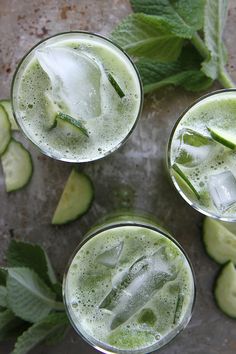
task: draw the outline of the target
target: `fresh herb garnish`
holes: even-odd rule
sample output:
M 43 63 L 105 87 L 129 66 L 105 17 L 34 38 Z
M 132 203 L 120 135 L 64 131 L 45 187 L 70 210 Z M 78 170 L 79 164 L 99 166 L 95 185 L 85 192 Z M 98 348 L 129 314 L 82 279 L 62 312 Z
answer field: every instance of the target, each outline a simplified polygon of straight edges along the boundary
M 59 340 L 59 341 L 63 338 L 68 324 L 68 320 L 66 314 L 57 312 L 59 313 L 51 313 L 46 317 L 34 324 L 25 331 L 16 341 L 14 350 L 13 350 L 12 354 L 22 354 L 26 353 L 37 345 L 43 341 L 48 344 L 55 344 L 54 339 Z
M 181 86 L 190 91 L 199 91 L 208 88 L 216 79 L 226 88 L 236 87 L 224 67 L 227 61 L 227 52 L 223 42 L 222 36 L 228 7 L 228 0 L 176 0 L 174 3 L 169 0 L 131 0 L 131 5 L 135 13 L 130 15 L 126 18 L 116 27 L 112 33 L 112 39 L 124 48 L 128 53 L 136 58 L 136 64 L 139 70 L 144 86 L 144 92 L 148 93 L 159 88 L 169 85 Z M 203 39 L 201 36 L 202 29 L 204 33 Z M 192 57 L 195 58 L 193 63 Z
M 47 255 L 40 246 L 12 240 L 7 253 L 7 265 L 0 270 L 0 341 L 13 337 L 18 337 L 13 351 L 14 354 L 25 354 L 40 342 L 45 341 L 49 344 L 62 339 L 68 326 L 68 321 L 63 304 L 61 301 L 61 294 L 57 291 L 62 287 L 58 283 L 50 261 Z
M 197 91 L 201 90 L 206 89 L 212 84 L 212 79 L 209 78 L 201 71 L 200 62 L 201 59 L 199 54 L 194 47 L 188 45 L 184 47 L 180 56 L 175 62 L 166 63 L 158 62 L 153 59 L 141 58 L 136 64 L 138 69 L 141 76 L 144 87 L 144 93 L 148 93 L 160 88 L 170 85 L 177 86 L 181 86 L 190 91 Z
M 82 122 L 74 118 L 67 114 L 62 112 L 58 112 L 56 116 L 56 119 L 60 119 L 70 124 L 79 129 L 81 133 L 87 137 L 89 137 L 89 135 L 88 131 Z

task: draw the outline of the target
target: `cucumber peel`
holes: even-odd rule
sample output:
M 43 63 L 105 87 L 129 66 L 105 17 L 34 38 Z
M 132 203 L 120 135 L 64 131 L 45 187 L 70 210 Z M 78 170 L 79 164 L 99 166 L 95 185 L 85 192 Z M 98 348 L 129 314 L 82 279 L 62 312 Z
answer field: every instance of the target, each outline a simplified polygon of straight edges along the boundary
M 88 176 L 84 174 L 79 172 L 75 169 L 73 169 L 67 181 L 60 199 L 52 219 L 52 225 L 58 225 L 65 224 L 74 220 L 86 213 L 90 206 L 92 202 L 94 193 L 92 183 Z
M 112 75 L 111 73 L 107 72 L 106 71 L 107 77 L 108 79 L 111 84 L 121 99 L 122 98 L 126 95 L 125 94 L 115 79 Z
M 48 93 L 45 93 L 45 106 L 46 114 L 48 118 L 48 130 L 50 130 L 56 127 L 59 119 L 61 123 L 64 122 L 72 127 L 74 127 L 80 131 L 81 133 L 87 137 L 89 137 L 89 134 L 83 123 L 81 121 L 74 118 L 68 114 L 59 111 L 59 107 L 54 103 L 52 99 Z
M 2 166 L 5 179 L 6 191 L 11 192 L 22 188 L 27 185 L 32 175 L 33 167 L 31 157 L 28 151 L 24 147 L 21 143 L 13 139 L 12 138 L 5 152 L 1 157 Z
M 6 112 L 2 106 L 0 104 L 0 155 L 2 155 L 6 149 L 10 141 L 11 137 L 11 126 Z
M 175 179 L 177 183 L 181 189 L 189 191 L 197 197 L 197 199 L 200 199 L 200 195 L 191 182 L 185 174 L 179 167 L 175 162 L 172 166 L 172 171 L 173 169 Z
M 78 120 L 74 118 L 69 115 L 62 112 L 58 112 L 56 116 L 56 119 L 59 119 L 65 122 L 66 123 L 71 124 L 69 125 L 73 126 L 78 129 L 81 133 L 87 137 L 89 137 L 89 134 L 87 130 L 81 121 Z
M 45 92 L 45 106 L 46 114 L 48 122 L 47 127 L 49 131 L 55 127 L 56 127 L 57 123 L 56 119 L 58 111 L 58 107 L 57 106 L 53 101 L 47 92 L 46 94 Z
M 216 280 L 214 290 L 214 294 L 216 302 L 219 308 L 228 316 L 236 319 L 236 270 L 233 263 L 231 261 L 223 266 Z
M 4 109 L 7 114 L 11 127 L 12 130 L 19 130 L 19 128 L 15 120 L 12 109 L 11 101 L 8 99 L 2 99 L 4 100 L 0 100 L 0 104 Z
M 203 240 L 205 247 L 206 251 L 210 257 L 214 259 L 218 263 L 223 264 L 228 261 L 232 261 L 236 265 L 236 236 L 233 232 L 228 229 L 226 223 L 207 217 L 203 221 Z
M 236 147 L 236 136 L 230 132 L 219 128 L 209 128 L 208 126 L 208 129 L 211 135 L 212 139 L 221 144 L 229 148 L 234 150 Z

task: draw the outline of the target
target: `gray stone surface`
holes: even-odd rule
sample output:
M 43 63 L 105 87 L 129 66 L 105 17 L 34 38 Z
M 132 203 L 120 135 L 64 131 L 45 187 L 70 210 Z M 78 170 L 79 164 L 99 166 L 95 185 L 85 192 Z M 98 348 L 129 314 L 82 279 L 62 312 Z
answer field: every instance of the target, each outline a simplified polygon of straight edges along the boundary
M 187 329 L 174 341 L 160 352 L 164 354 L 232 354 L 236 353 L 236 323 L 222 314 L 216 307 L 212 295 L 212 284 L 219 267 L 205 255 L 201 240 L 201 227 L 202 217 L 185 203 L 169 183 L 164 168 L 163 161 L 167 139 L 173 125 L 181 111 L 187 107 L 200 94 L 191 94 L 179 89 L 168 88 L 146 98 L 142 116 L 135 131 L 127 143 L 118 151 L 98 162 L 83 164 L 80 168 L 90 175 L 95 185 L 96 199 L 88 214 L 78 221 L 63 227 L 52 227 L 49 222 L 64 184 L 71 169 L 71 165 L 59 162 L 43 156 L 19 133 L 15 134 L 32 152 L 35 169 L 30 186 L 21 191 L 7 195 L 4 189 L 4 180 L 0 170 L 0 262 L 4 264 L 4 254 L 10 240 L 10 230 L 14 230 L 14 237 L 20 239 L 39 243 L 46 248 L 56 269 L 62 275 L 69 258 L 85 231 L 100 217 L 119 206 L 119 199 L 116 194 L 127 188 L 133 192 L 133 206 L 151 212 L 162 221 L 175 237 L 184 247 L 191 259 L 196 273 L 197 287 L 197 297 L 194 315 Z M 17 63 L 29 48 L 41 39 L 58 32 L 79 29 L 88 30 L 106 35 L 118 21 L 131 11 L 128 0 L 75 0 L 71 1 L 55 0 L 0 0 L 0 97 L 9 97 L 11 79 Z M 39 346 L 31 352 L 37 354 L 73 354 L 78 353 L 91 354 L 96 352 L 78 337 L 71 328 L 63 343 L 53 347 Z M 226 32 L 229 51 L 229 68 L 235 79 L 236 51 L 235 41 L 236 3 L 231 0 Z M 8 354 L 12 347 L 11 343 L 0 344 L 0 354 Z

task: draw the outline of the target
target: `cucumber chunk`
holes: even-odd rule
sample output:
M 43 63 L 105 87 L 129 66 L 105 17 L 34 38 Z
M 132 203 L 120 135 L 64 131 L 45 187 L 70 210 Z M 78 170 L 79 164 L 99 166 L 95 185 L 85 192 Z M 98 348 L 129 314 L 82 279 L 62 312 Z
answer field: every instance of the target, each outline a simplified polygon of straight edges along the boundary
M 218 263 L 223 264 L 228 261 L 232 261 L 236 265 L 236 234 L 235 234 L 227 228 L 227 224 L 223 222 L 207 217 L 205 217 L 203 225 L 203 240 L 205 247 L 206 251 L 210 257 L 214 259 Z
M 65 124 L 68 124 L 81 132 L 81 133 L 87 137 L 89 137 L 89 134 L 87 130 L 81 121 L 78 120 L 74 118 L 69 115 L 62 112 L 58 112 L 56 118 L 61 120 L 65 122 Z
M 45 108 L 47 119 L 47 129 L 49 130 L 53 129 L 56 125 L 56 118 L 58 110 L 58 107 L 53 101 L 48 93 L 45 93 Z
M 123 91 L 113 76 L 108 72 L 106 72 L 107 74 L 108 79 L 111 84 L 121 99 L 122 98 L 125 96 L 125 95 Z
M 235 134 L 232 134 L 231 132 L 218 128 L 208 128 L 212 138 L 219 143 L 229 148 L 234 150 L 236 147 L 236 139 Z
M 0 104 L 0 155 L 3 154 L 7 147 L 10 141 L 11 137 L 11 127 L 7 114 L 2 106 Z
M 11 192 L 21 188 L 25 186 L 29 181 L 32 175 L 33 168 L 32 161 L 31 157 L 29 153 L 20 142 L 18 142 L 12 139 L 3 155 L 1 157 L 3 171 L 5 179 L 6 191 Z
M 236 319 L 236 271 L 234 266 L 232 262 L 228 262 L 227 264 L 222 267 L 221 271 L 216 280 L 215 286 L 214 289 L 214 294 L 216 302 L 219 308 L 227 315 L 231 317 Z
M 19 130 L 19 128 L 15 120 L 12 109 L 11 101 L 8 99 L 3 99 L 5 100 L 0 100 L 0 103 L 1 105 L 5 110 L 8 116 L 9 122 L 10 120 L 11 129 L 14 130 Z
M 192 197 L 193 195 L 199 199 L 200 199 L 200 195 L 191 182 L 185 174 L 179 167 L 177 164 L 173 164 L 172 167 L 174 176 L 176 181 L 181 189 L 182 190 L 184 191 L 187 196 Z
M 78 218 L 84 214 L 89 208 L 91 204 L 93 197 L 93 186 L 91 180 L 84 174 L 77 171 L 73 169 L 67 181 L 60 199 L 52 219 L 52 224 L 57 225 L 64 224 L 72 221 Z

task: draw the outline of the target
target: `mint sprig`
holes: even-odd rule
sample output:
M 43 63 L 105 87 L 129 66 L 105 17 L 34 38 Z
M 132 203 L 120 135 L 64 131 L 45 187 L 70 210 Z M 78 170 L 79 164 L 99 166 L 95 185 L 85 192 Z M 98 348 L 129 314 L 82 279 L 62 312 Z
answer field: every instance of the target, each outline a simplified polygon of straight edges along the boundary
M 28 267 L 36 272 L 49 286 L 57 282 L 56 276 L 54 272 L 48 256 L 47 254 L 39 245 L 20 242 L 15 240 L 12 240 L 9 246 L 7 253 L 7 258 L 8 266 L 13 267 Z
M 6 271 L 0 268 L 0 285 L 4 285 L 5 287 L 6 283 L 6 275 L 7 275 Z
M 4 309 L 6 310 L 0 312 L 0 342 L 17 336 L 22 333 L 25 329 L 27 329 L 29 325 L 25 322 L 19 318 L 16 317 L 11 310 L 7 309 Z
M 144 58 L 140 59 L 137 63 L 137 67 L 141 75 L 144 87 L 144 93 L 150 92 L 168 85 L 181 86 L 190 91 L 197 91 L 207 89 L 212 83 L 212 79 L 208 78 L 201 70 L 201 58 L 195 48 L 188 45 L 183 50 L 178 60 L 174 62 L 168 63 L 162 63 L 152 59 L 148 59 Z
M 8 325 L 15 317 L 13 313 L 8 309 L 3 310 L 5 311 L 0 312 L 0 330 Z
M 0 284 L 0 306 L 3 307 L 7 308 L 7 291 L 5 286 L 1 286 Z
M 140 13 L 141 14 L 133 14 L 124 19 L 112 33 L 112 39 L 120 45 L 126 51 L 131 55 L 137 57 L 146 57 L 158 59 L 158 60 L 167 62 L 175 60 L 180 54 L 183 43 L 183 38 L 177 38 L 175 34 L 171 30 L 167 23 L 161 18 Z
M 22 267 L 23 268 L 8 268 L 7 287 L 7 299 L 10 307 L 15 314 L 25 320 L 34 323 L 48 315 L 52 309 L 63 309 L 63 304 L 58 304 L 55 299 L 56 299 L 56 295 L 41 279 L 34 271 L 28 268 Z
M 27 330 L 17 339 L 14 350 L 13 350 L 12 354 L 24 354 L 26 353 L 38 344 L 44 340 L 47 340 L 48 338 L 52 338 L 56 337 L 58 340 L 63 338 L 64 335 L 68 326 L 68 321 L 67 317 L 65 313 L 52 313 L 43 319 L 39 321 L 32 326 Z M 60 333 L 60 338 L 58 338 L 58 333 Z
M 61 291 L 61 285 L 57 280 L 50 261 L 45 251 L 40 246 L 12 240 L 7 253 L 7 266 L 1 267 L 0 273 L 0 341 L 13 337 L 18 336 L 13 353 L 16 354 L 25 354 L 39 343 L 45 340 L 48 344 L 53 343 L 63 338 L 65 331 L 68 326 L 68 322 L 63 303 L 61 301 L 62 296 Z
M 205 74 L 213 79 L 218 79 L 224 87 L 235 87 L 231 79 L 226 71 L 225 66 L 227 62 L 227 51 L 222 38 L 227 15 L 228 4 L 228 0 L 207 0 L 205 8 L 204 35 L 204 41 L 208 51 L 206 58 L 202 65 L 202 69 Z
M 203 25 L 203 16 L 205 0 L 177 0 L 173 1 L 169 0 L 131 0 L 131 5 L 135 13 L 144 13 L 148 15 L 153 15 L 162 20 L 167 24 L 173 34 L 174 32 L 178 37 L 191 39 L 195 32 L 201 29 Z
M 134 57 L 144 85 L 144 92 L 147 93 L 168 85 L 181 86 L 190 91 L 198 91 L 206 89 L 212 84 L 214 80 L 218 80 L 225 88 L 235 87 L 235 85 L 227 72 L 225 67 L 227 60 L 227 51 L 223 42 L 223 32 L 227 14 L 228 0 L 178 0 L 174 1 L 166 0 L 131 0 L 131 5 L 135 13 L 128 16 L 114 29 L 111 36 L 113 40 L 122 46 L 130 55 Z M 199 54 L 198 59 L 195 66 L 190 67 L 186 64 L 195 49 Z

